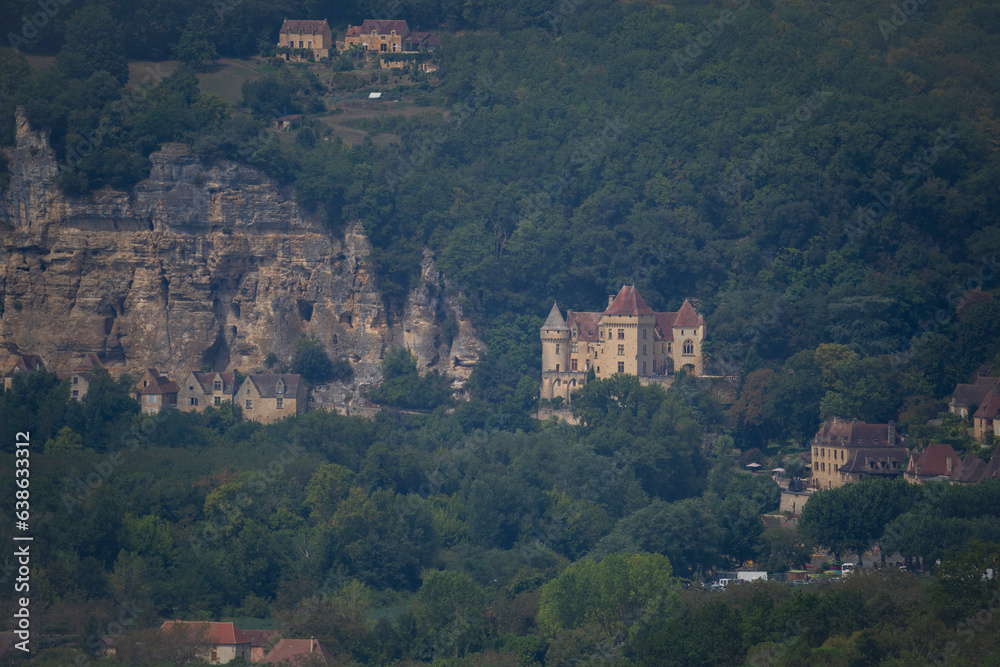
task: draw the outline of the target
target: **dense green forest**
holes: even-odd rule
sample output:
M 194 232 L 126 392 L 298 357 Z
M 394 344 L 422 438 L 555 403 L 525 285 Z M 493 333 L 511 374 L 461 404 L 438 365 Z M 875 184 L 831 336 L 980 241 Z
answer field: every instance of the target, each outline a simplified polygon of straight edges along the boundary
M 297 199 L 337 232 L 360 218 L 375 245 L 374 267 L 391 313 L 398 313 L 427 246 L 462 291 L 490 350 L 467 385 L 471 399 L 454 408 L 443 383 L 418 376 L 408 354 L 391 354 L 376 400 L 427 415 L 387 410 L 371 421 L 317 412 L 265 427 L 241 421 L 238 411 L 141 416 L 125 385 L 101 378 L 82 403 L 49 376 L 30 375 L 0 396 L 0 438 L 32 432 L 33 599 L 46 636 L 38 664 L 77 663 L 73 642 L 97 662 L 95 638 L 119 627 L 135 639 L 167 617 L 264 619 L 289 636 L 316 636 L 340 657 L 360 663 L 513 664 L 986 664 L 995 653 L 997 580 L 981 576 L 1000 556 L 995 483 L 953 489 L 870 483 L 814 495 L 796 533 L 760 523 L 760 513 L 777 509 L 777 485 L 740 465 L 760 457 L 790 461 L 827 416 L 899 422 L 917 445 L 932 439 L 973 449 L 958 419 L 926 428 L 956 383 L 1000 367 L 998 111 L 1000 8 L 988 2 L 876 3 L 577 1 L 511 3 L 404 0 L 382 2 L 0 2 L 0 146 L 12 144 L 14 108 L 23 104 L 33 127 L 49 129 L 67 194 L 134 185 L 149 174 L 148 156 L 166 141 L 185 141 L 203 161 L 241 160 L 294 187 Z M 264 129 L 277 113 L 324 114 L 327 88 L 308 67 L 275 64 L 232 105 L 201 91 L 198 76 L 215 58 L 269 55 L 284 17 L 328 18 L 336 31 L 366 18 L 406 18 L 412 27 L 445 33 L 434 76 L 413 74 L 404 90 L 449 112 L 369 121 L 370 132 L 392 130 L 399 143 L 346 145 L 311 120 L 287 142 Z M 653 308 L 668 310 L 693 297 L 707 318 L 711 372 L 739 377 L 735 405 L 725 410 L 705 382 L 681 375 L 667 393 L 623 378 L 589 384 L 573 402 L 584 426 L 537 422 L 538 327 L 555 298 L 564 309 L 595 310 L 624 283 L 635 284 Z M 808 559 L 801 542 L 845 556 L 879 543 L 935 577 L 890 569 L 804 590 L 769 582 L 711 594 L 698 586 L 714 572 L 751 560 L 776 573 Z M 351 57 L 327 62 L 343 91 L 358 89 Z M 129 73 L 130 61 L 181 60 L 171 75 Z M 24 53 L 56 56 L 50 65 L 29 67 Z M 11 175 L 0 158 L 0 191 Z M 3 470 L 13 469 L 13 454 L 5 446 Z

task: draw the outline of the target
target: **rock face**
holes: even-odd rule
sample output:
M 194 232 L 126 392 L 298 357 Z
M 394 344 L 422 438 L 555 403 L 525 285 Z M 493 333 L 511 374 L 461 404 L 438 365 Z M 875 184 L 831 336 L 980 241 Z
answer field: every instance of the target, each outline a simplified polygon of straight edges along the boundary
M 78 199 L 64 196 L 53 181 L 59 169 L 45 134 L 33 131 L 19 113 L 16 148 L 8 152 L 13 178 L 0 199 L 0 304 L 0 347 L 8 352 L 41 354 L 50 369 L 81 353 L 96 352 L 105 363 L 135 370 L 153 365 L 174 376 L 207 365 L 217 370 L 261 368 L 271 351 L 283 362 L 290 361 L 296 340 L 304 334 L 316 335 L 332 357 L 344 357 L 354 364 L 357 385 L 363 387 L 381 380 L 381 358 L 389 347 L 407 345 L 415 351 L 423 368 L 464 381 L 483 347 L 459 305 L 459 295 L 438 272 L 428 251 L 422 264 L 422 281 L 409 295 L 401 322 L 391 322 L 368 259 L 372 248 L 359 223 L 350 225 L 342 240 L 334 237 L 296 204 L 290 192 L 254 169 L 229 163 L 205 167 L 181 145 L 168 145 L 151 155 L 151 177 L 127 193 L 106 189 Z

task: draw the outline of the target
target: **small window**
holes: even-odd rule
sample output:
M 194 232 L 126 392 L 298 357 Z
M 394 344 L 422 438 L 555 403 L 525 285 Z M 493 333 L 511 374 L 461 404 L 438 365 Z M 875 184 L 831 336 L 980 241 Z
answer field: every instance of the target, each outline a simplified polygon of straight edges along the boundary
M 307 47 L 311 49 L 312 47 L 312 40 L 309 40 L 307 43 Z
M 624 362 L 618 362 L 618 373 L 625 373 Z
M 647 355 L 647 346 L 644 344 L 642 347 L 642 353 L 644 356 Z
M 219 380 L 215 380 L 214 383 L 214 390 L 217 391 L 221 391 L 223 387 L 222 386 L 222 382 Z
M 648 338 L 647 337 L 648 329 L 644 328 L 643 331 L 643 338 L 644 340 Z
M 648 362 L 644 361 L 642 363 L 642 371 L 643 375 L 645 375 L 647 371 L 647 363 Z
M 75 376 L 72 379 L 72 383 L 73 385 L 77 385 L 79 382 L 79 378 Z
M 572 359 L 571 362 L 571 370 L 573 371 L 577 371 L 578 369 L 578 363 L 577 359 Z
M 302 40 L 299 40 L 299 48 L 304 48 Z
M 560 345 L 558 342 L 556 345 L 556 354 L 560 354 Z
M 617 352 L 619 356 L 624 356 L 625 352 L 624 350 L 625 346 L 623 345 L 618 345 L 618 352 Z
M 150 403 L 154 403 L 154 397 L 153 395 L 149 395 L 147 398 L 147 402 Z
M 618 339 L 623 339 L 625 338 L 624 329 L 618 329 Z
M 74 389 L 73 391 L 72 389 L 72 397 L 74 398 L 78 398 L 79 396 L 79 391 Z
M 189 405 L 192 406 L 198 406 L 198 398 L 196 397 L 190 397 L 189 400 Z
M 694 355 L 694 348 L 692 340 L 686 340 L 683 345 L 683 355 Z
M 578 351 L 578 343 L 574 342 L 572 345 L 571 350 L 573 353 L 577 353 Z
M 245 409 L 250 410 L 252 409 L 252 399 L 246 399 L 245 404 Z
M 280 409 L 279 410 L 283 409 L 283 398 L 279 397 L 277 398 L 276 399 L 276 409 Z
M 560 364 L 556 364 L 555 372 L 560 372 Z
M 214 405 L 216 406 L 220 406 L 221 404 L 221 397 L 219 396 L 215 396 L 214 399 Z
M 604 329 L 600 329 L 600 338 L 603 339 L 604 337 Z

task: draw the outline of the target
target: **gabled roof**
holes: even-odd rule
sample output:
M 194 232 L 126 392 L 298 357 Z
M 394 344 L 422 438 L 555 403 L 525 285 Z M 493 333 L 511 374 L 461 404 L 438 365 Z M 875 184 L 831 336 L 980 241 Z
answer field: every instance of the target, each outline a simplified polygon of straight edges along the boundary
M 566 325 L 572 330 L 575 327 L 577 331 L 577 339 L 581 341 L 599 341 L 599 325 L 602 314 L 591 312 L 579 312 L 571 311 Z
M 924 477 L 944 475 L 948 476 L 952 475 L 961 463 L 960 458 L 951 445 L 937 443 L 928 445 L 926 449 L 917 457 L 911 460 L 907 468 L 907 474 Z
M 956 406 L 960 406 L 967 407 L 971 405 L 980 405 L 987 394 L 993 387 L 986 383 L 979 383 L 975 384 L 958 384 L 952 394 L 951 403 Z
M 38 370 L 45 371 L 44 363 L 39 355 L 13 355 L 7 359 L 2 367 L 2 376 L 9 377 L 19 372 L 29 372 L 33 370 Z
M 239 388 L 235 386 L 235 374 L 231 372 L 193 372 L 195 379 L 201 386 L 203 393 L 214 393 L 214 388 L 213 383 L 216 377 L 221 375 L 223 382 L 223 393 L 230 394 L 234 393 Z
M 165 621 L 161 627 L 162 630 L 169 630 L 176 626 L 189 627 L 196 630 L 199 625 L 207 626 L 206 640 L 214 645 L 226 645 L 249 644 L 250 639 L 231 622 L 177 621 Z
M 555 301 L 545 322 L 542 327 L 543 330 L 569 330 L 560 312 L 556 302 Z
M 363 33 L 369 34 L 373 31 L 380 35 L 384 34 L 389 36 L 394 30 L 397 36 L 405 36 L 409 34 L 408 23 L 404 20 L 381 20 L 365 19 L 361 27 Z
M 331 664 L 335 662 L 333 657 L 317 639 L 282 639 L 277 642 L 274 647 L 262 660 L 261 664 L 273 664 L 286 663 L 290 665 L 294 665 L 308 661 L 314 661 L 318 656 L 323 664 Z
M 1000 408 L 1000 396 L 994 388 L 990 388 L 983 400 L 979 408 L 975 413 L 973 418 L 988 419 L 996 419 Z
M 704 322 L 703 318 L 697 314 L 693 307 L 686 298 L 682 305 L 678 311 L 673 327 L 696 327 L 702 325 Z
M 290 20 L 286 19 L 283 24 L 279 32 L 282 34 L 292 33 L 299 34 L 321 34 L 330 29 L 326 20 Z
M 890 424 L 868 424 L 862 421 L 849 421 L 834 420 L 824 422 L 814 438 L 814 444 L 844 447 L 879 447 L 890 446 L 890 431 L 895 432 L 894 427 L 890 428 Z M 894 438 L 898 444 L 903 438 L 897 433 Z
M 666 341 L 673 341 L 673 329 L 677 316 L 677 312 L 667 312 L 665 313 L 656 313 L 656 327 L 658 339 Z
M 296 374 L 255 374 L 247 377 L 254 385 L 262 398 L 274 398 L 280 396 L 288 396 L 295 397 L 298 389 L 301 376 Z M 283 385 L 284 389 L 283 393 L 279 395 L 276 391 L 279 385 Z
M 139 393 L 142 395 L 156 395 L 175 394 L 179 392 L 179 388 L 177 384 L 168 380 L 164 377 L 159 378 L 159 380 L 167 380 L 163 382 L 152 383 L 143 388 Z
M 906 447 L 864 447 L 850 453 L 848 460 L 839 468 L 839 472 L 845 474 L 888 475 L 894 475 L 901 474 L 903 470 L 903 464 L 909 455 Z
M 278 632 L 275 630 L 240 630 L 247 637 L 251 644 L 251 647 L 267 647 Z
M 654 311 L 646 304 L 634 286 L 623 286 L 603 314 L 606 316 L 622 316 L 653 315 Z
M 973 455 L 968 455 L 965 458 L 950 476 L 950 481 L 954 483 L 978 483 L 982 477 L 986 469 L 986 463 L 979 458 Z

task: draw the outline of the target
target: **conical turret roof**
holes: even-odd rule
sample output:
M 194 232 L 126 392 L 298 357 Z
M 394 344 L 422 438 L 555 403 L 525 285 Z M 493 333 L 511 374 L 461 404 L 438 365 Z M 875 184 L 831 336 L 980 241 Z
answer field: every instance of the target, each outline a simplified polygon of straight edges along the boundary
M 544 330 L 569 330 L 559 310 L 557 303 L 554 302 L 551 310 L 542 328 Z

